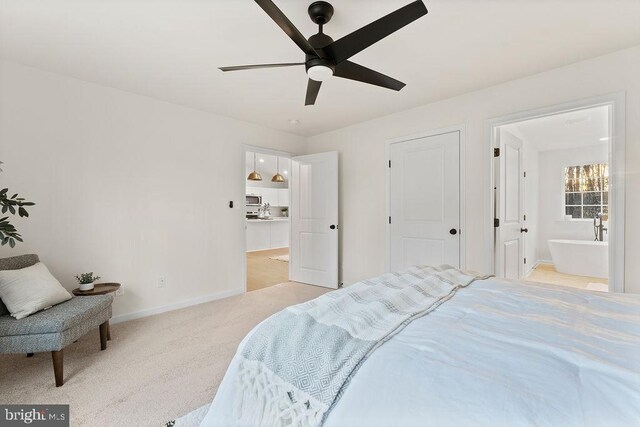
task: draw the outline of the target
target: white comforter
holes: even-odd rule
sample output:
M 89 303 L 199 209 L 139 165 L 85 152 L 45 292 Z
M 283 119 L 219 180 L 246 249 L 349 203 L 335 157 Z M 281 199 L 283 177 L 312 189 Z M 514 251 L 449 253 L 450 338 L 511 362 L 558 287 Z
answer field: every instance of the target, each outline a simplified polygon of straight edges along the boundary
M 640 425 L 640 297 L 583 291 L 548 285 L 526 284 L 489 278 L 459 290 L 453 298 L 425 317 L 416 320 L 373 353 L 351 381 L 345 393 L 327 417 L 324 427 L 377 426 L 633 426 Z M 235 426 L 236 394 L 235 374 L 238 362 L 233 359 L 202 426 Z

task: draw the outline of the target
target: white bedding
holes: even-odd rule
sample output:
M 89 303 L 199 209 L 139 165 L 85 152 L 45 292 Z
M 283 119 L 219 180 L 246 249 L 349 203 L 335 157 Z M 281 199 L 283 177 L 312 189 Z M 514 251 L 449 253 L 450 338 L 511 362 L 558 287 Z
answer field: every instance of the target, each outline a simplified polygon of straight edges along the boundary
M 489 278 L 459 290 L 453 298 L 428 315 L 416 320 L 374 352 L 355 375 L 344 394 L 327 417 L 324 427 L 375 426 L 510 426 L 529 425 L 552 426 L 640 426 L 640 297 L 585 291 L 548 285 L 525 284 Z M 201 426 L 235 426 L 236 394 L 235 375 L 238 362 L 234 359 Z

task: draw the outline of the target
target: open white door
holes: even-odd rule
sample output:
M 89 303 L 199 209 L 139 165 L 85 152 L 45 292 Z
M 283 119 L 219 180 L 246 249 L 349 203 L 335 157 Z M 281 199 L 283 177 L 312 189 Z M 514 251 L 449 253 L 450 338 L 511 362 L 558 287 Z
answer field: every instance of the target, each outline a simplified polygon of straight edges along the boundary
M 294 281 L 336 289 L 338 289 L 338 152 L 329 152 L 292 158 L 290 185 L 291 190 L 290 209 L 291 232 L 290 253 L 290 278 Z
M 389 267 L 391 271 L 397 271 L 412 265 L 430 265 L 434 266 L 445 264 L 460 268 L 460 131 L 447 133 L 391 144 L 390 149 L 390 204 L 389 208 L 390 248 Z
M 496 229 L 496 238 L 495 269 L 497 277 L 520 280 L 524 274 L 524 241 L 523 234 L 528 231 L 524 224 L 524 165 L 523 142 L 511 133 L 497 129 L 496 134 L 499 150 L 495 165 L 497 189 L 496 194 L 496 212 L 498 221 Z

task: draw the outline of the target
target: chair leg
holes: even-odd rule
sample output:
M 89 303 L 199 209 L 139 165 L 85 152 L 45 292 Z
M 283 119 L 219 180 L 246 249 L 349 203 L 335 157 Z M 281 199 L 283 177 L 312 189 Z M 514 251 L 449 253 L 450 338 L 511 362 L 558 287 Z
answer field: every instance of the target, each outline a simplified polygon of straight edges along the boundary
M 27 353 L 27 357 L 29 358 L 34 356 L 34 353 Z
M 110 341 L 111 339 L 110 324 L 108 324 L 107 329 L 107 340 Z
M 109 325 L 109 321 L 107 321 L 102 324 L 99 326 L 100 332 L 101 350 L 105 350 L 107 347 L 107 342 Z
M 64 384 L 63 371 L 63 349 L 58 351 L 51 351 L 52 356 L 56 387 L 60 387 Z

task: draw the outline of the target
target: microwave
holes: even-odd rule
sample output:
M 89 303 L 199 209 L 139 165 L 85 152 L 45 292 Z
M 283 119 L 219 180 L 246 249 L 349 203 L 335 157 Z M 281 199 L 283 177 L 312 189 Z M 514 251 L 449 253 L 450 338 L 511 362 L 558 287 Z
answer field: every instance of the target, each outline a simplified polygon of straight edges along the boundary
M 262 196 L 258 195 L 249 194 L 245 196 L 247 197 L 245 202 L 246 206 L 258 206 L 262 205 Z

